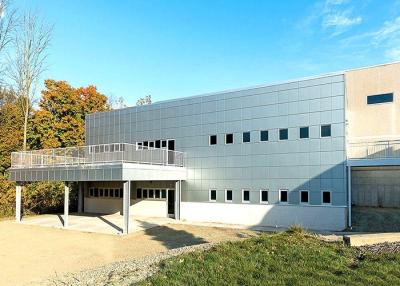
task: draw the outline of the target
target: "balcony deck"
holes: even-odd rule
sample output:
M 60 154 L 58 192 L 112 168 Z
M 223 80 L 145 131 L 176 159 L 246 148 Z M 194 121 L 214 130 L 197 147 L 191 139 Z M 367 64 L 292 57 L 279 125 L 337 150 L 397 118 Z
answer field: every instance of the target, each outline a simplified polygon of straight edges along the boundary
M 11 180 L 22 182 L 25 181 L 113 181 L 136 180 L 186 180 L 186 169 L 184 164 L 185 154 L 181 152 L 164 149 L 155 148 L 151 149 L 144 148 L 135 144 L 121 143 L 84 146 L 17 152 L 12 152 L 10 174 Z

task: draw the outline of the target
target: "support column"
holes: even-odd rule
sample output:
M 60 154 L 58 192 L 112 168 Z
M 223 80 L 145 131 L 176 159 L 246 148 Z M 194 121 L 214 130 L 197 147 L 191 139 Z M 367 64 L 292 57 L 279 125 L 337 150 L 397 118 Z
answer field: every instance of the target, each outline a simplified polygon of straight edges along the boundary
M 130 181 L 125 181 L 123 184 L 123 219 L 124 223 L 123 228 L 123 234 L 127 234 L 129 233 L 130 215 Z
M 175 182 L 175 218 L 176 220 L 180 220 L 180 211 L 181 193 L 181 182 L 180 180 Z
M 69 193 L 70 189 L 67 182 L 65 182 L 64 193 L 64 228 L 67 228 L 69 224 Z
M 84 193 L 83 195 L 84 191 L 84 184 L 83 182 L 79 182 L 78 185 L 78 213 L 83 213 L 83 203 Z
M 347 171 L 348 193 L 348 226 L 351 230 L 352 226 L 352 208 L 351 203 L 352 199 L 351 192 L 352 194 L 351 183 L 351 166 L 349 166 L 347 167 Z
M 15 212 L 16 217 L 16 221 L 19 222 L 21 221 L 21 191 L 22 187 L 21 186 L 17 184 L 16 187 L 16 214 Z

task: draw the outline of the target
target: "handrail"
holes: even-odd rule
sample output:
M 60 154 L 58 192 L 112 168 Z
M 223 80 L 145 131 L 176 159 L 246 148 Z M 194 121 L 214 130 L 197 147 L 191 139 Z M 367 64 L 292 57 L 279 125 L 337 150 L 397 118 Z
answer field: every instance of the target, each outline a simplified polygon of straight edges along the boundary
M 12 152 L 11 157 L 11 169 L 22 168 L 32 168 L 56 166 L 77 166 L 91 164 L 100 164 L 120 162 L 159 165 L 183 167 L 185 154 L 182 152 L 158 148 L 150 148 L 141 146 L 136 144 L 124 143 L 112 143 L 108 144 L 102 144 L 82 146 L 24 151 L 16 152 Z
M 347 144 L 347 158 L 350 159 L 396 159 L 396 158 L 400 159 L 400 140 L 385 140 L 352 142 Z

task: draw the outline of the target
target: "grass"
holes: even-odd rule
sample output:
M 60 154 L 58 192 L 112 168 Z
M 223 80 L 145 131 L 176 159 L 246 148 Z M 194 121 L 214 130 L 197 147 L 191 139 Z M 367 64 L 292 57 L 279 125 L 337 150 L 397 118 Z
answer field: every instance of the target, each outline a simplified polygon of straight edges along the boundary
M 293 227 L 287 232 L 272 234 L 263 234 L 258 237 L 236 242 L 223 243 L 214 247 L 210 251 L 188 253 L 162 262 L 160 271 L 142 283 L 142 285 L 400 285 L 400 254 L 375 255 L 371 253 L 362 253 L 356 249 L 344 246 L 340 243 L 332 243 L 324 242 L 305 232 L 300 227 Z

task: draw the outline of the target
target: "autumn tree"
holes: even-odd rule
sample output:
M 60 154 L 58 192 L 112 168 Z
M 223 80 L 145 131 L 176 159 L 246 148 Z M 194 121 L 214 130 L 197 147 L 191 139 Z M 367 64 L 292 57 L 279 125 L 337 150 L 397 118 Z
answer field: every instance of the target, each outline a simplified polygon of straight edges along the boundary
M 151 95 L 148 95 L 142 98 L 139 98 L 136 103 L 137 106 L 141 106 L 143 105 L 150 104 L 152 103 L 152 99 Z

